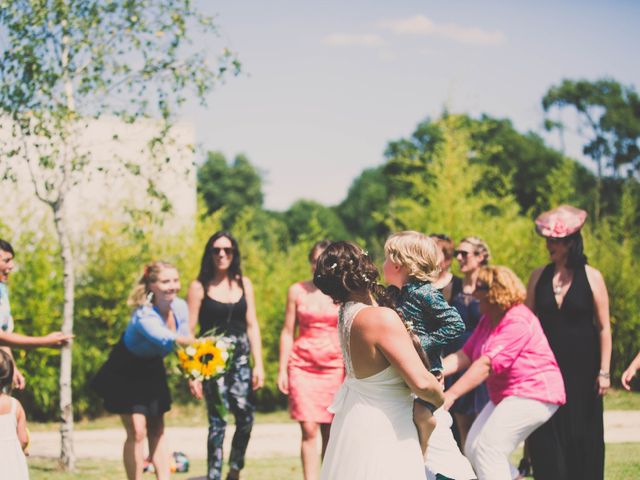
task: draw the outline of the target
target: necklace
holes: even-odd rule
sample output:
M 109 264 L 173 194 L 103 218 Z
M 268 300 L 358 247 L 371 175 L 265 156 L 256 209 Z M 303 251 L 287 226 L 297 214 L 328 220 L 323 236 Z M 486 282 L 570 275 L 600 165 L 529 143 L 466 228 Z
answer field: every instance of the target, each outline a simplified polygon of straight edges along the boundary
M 559 283 L 557 285 L 553 285 L 553 291 L 555 296 L 560 296 L 564 285 L 563 285 Z
M 561 295 L 564 288 L 569 282 L 564 283 L 560 281 L 559 277 L 556 283 L 553 279 L 552 282 L 552 288 L 555 296 L 559 296 Z

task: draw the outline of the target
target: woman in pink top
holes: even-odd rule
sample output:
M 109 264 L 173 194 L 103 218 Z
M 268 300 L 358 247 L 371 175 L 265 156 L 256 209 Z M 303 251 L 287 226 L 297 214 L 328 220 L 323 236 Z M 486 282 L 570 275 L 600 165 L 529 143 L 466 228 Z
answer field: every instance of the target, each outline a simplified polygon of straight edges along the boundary
M 323 457 L 328 442 L 330 427 L 333 415 L 326 409 L 331 405 L 334 395 L 344 380 L 344 365 L 337 331 L 338 307 L 331 298 L 324 294 L 310 280 L 293 284 L 289 289 L 284 323 L 280 339 L 280 356 L 278 380 L 278 387 L 285 394 L 289 395 L 290 416 L 301 424 L 302 435 L 301 456 L 305 480 L 313 480 L 318 478 L 319 460 L 317 453 L 318 431 L 321 435 Z M 316 243 L 308 254 L 312 272 L 315 270 L 317 260 L 320 255 L 331 242 L 325 240 Z M 296 323 L 298 327 L 298 337 L 294 339 Z
M 465 444 L 464 452 L 473 465 L 479 480 L 510 480 L 519 474 L 509 463 L 509 456 L 528 435 L 550 418 L 560 405 L 565 404 L 565 393 L 563 381 L 559 368 L 537 317 L 523 304 L 526 294 L 525 287 L 517 276 L 507 267 L 484 267 L 480 270 L 474 295 L 478 300 L 483 315 L 474 332 L 461 350 L 444 358 L 444 374 L 448 375 L 468 367 L 466 373 L 445 392 L 445 408 L 449 407 L 456 399 L 486 380 L 490 400 L 473 423 Z

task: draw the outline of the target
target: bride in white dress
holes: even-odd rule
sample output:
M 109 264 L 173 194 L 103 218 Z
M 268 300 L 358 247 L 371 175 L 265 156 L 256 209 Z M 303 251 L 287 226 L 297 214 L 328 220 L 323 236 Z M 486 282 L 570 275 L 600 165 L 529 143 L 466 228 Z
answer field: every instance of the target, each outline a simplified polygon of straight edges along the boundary
M 378 271 L 365 252 L 351 242 L 337 242 L 330 245 L 319 258 L 313 281 L 319 289 L 341 304 L 338 326 L 347 375 L 330 408 L 335 414 L 321 471 L 321 480 L 425 480 L 425 469 L 416 429 L 412 419 L 413 393 L 439 407 L 443 401 L 442 387 L 424 366 L 401 320 L 392 309 L 376 306 L 385 301 L 382 287 L 377 284 Z

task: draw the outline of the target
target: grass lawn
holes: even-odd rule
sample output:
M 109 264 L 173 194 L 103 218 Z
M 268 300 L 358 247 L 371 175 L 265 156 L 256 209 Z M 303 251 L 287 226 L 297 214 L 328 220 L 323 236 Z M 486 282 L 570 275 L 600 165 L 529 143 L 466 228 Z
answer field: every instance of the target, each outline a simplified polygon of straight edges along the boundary
M 167 426 L 191 427 L 208 425 L 204 404 L 190 404 L 186 405 L 175 405 L 165 416 L 165 421 Z M 640 392 L 630 392 L 620 389 L 612 389 L 605 398 L 605 410 L 640 410 Z M 84 419 L 75 423 L 75 428 L 82 430 L 113 428 L 118 428 L 122 426 L 119 417 L 115 415 L 109 415 L 93 419 Z M 292 422 L 286 409 L 273 412 L 256 414 L 256 423 L 285 423 Z M 50 431 L 59 429 L 59 423 L 55 422 L 39 423 L 29 421 L 29 428 L 33 431 Z
M 191 427 L 201 427 L 209 425 L 204 405 L 197 405 L 189 404 L 184 406 L 177 405 L 173 406 L 172 410 L 165 415 L 165 424 L 168 426 Z M 81 430 L 89 430 L 113 428 L 122 428 L 122 424 L 118 415 L 107 415 L 99 418 L 89 420 L 85 419 L 74 423 L 74 428 Z M 256 423 L 287 423 L 291 422 L 288 411 L 284 410 L 265 413 L 258 412 L 255 419 Z M 29 422 L 29 429 L 32 431 L 46 431 L 59 430 L 59 422 L 53 422 L 41 423 L 33 422 Z
M 606 444 L 605 467 L 605 478 L 608 480 L 627 480 L 640 478 L 640 443 L 620 443 L 616 444 Z M 517 465 L 522 456 L 522 449 L 518 449 L 511 457 L 511 462 L 515 465 Z
M 89 460 L 85 459 L 77 461 L 77 472 L 73 474 L 64 473 L 59 470 L 56 459 L 32 458 L 29 461 L 30 479 L 35 480 L 113 480 L 126 478 L 122 462 L 103 460 Z M 264 480 L 281 480 L 302 478 L 302 471 L 299 458 L 275 457 L 271 459 L 248 459 L 246 467 L 243 471 L 243 477 Z M 204 460 L 197 460 L 191 467 L 189 472 L 172 474 L 172 479 L 179 480 L 204 480 L 206 471 Z M 152 474 L 144 474 L 150 480 L 156 477 Z
M 29 458 L 31 480 L 109 480 L 125 478 L 124 470 L 121 462 L 100 460 L 78 460 L 77 472 L 73 474 L 65 474 L 58 469 L 56 460 L 51 459 Z M 606 480 L 627 480 L 633 478 L 640 478 L 640 443 L 627 443 L 625 444 L 608 444 L 606 452 Z M 300 461 L 298 457 L 276 457 L 269 459 L 248 459 L 247 466 L 244 471 L 244 478 L 251 478 L 263 480 L 279 480 L 298 479 L 302 477 Z M 205 466 L 203 461 L 199 460 L 192 464 L 190 472 L 183 474 L 174 474 L 171 478 L 179 480 L 194 480 L 204 478 Z M 511 457 L 514 462 L 520 458 L 521 452 L 517 452 Z M 148 474 L 144 478 L 154 479 L 154 475 Z
M 604 402 L 605 410 L 640 410 L 640 392 L 630 392 L 623 389 L 611 389 L 604 398 Z

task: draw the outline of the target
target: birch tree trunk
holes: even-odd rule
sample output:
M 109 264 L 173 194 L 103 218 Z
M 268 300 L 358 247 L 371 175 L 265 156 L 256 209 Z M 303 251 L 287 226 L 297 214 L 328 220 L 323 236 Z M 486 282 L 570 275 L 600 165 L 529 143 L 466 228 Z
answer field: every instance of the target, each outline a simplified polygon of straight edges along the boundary
M 59 380 L 60 404 L 60 416 L 61 422 L 60 426 L 61 440 L 60 463 L 66 470 L 73 471 L 75 467 L 75 454 L 73 444 L 73 420 L 72 381 L 72 349 L 73 341 L 62 347 Z M 66 334 L 73 334 L 74 306 L 74 289 L 75 285 L 74 268 L 74 259 L 68 231 L 68 221 L 65 209 L 64 196 L 54 206 L 54 221 L 61 251 L 61 256 L 63 264 L 63 278 L 64 294 L 63 319 L 61 331 Z
M 58 199 L 53 205 L 55 226 L 61 250 L 61 256 L 63 264 L 63 276 L 64 298 L 62 332 L 69 335 L 73 334 L 75 284 L 74 267 L 74 260 L 69 232 L 68 218 L 66 208 L 66 198 L 72 183 L 71 178 L 73 167 L 70 158 L 70 152 L 65 150 L 63 154 L 62 165 L 62 180 L 60 186 Z M 62 348 L 59 379 L 60 403 L 60 425 L 61 441 L 60 462 L 66 471 L 75 471 L 75 454 L 73 444 L 73 410 L 72 387 L 72 341 Z M 62 42 L 63 46 L 61 58 L 66 104 L 68 110 L 71 114 L 75 114 L 74 88 L 69 75 L 69 36 L 65 34 Z

